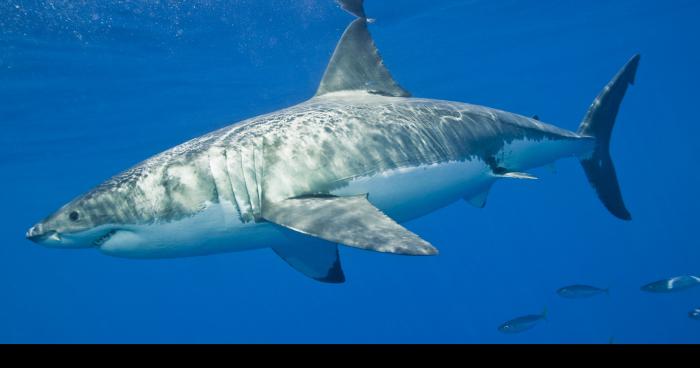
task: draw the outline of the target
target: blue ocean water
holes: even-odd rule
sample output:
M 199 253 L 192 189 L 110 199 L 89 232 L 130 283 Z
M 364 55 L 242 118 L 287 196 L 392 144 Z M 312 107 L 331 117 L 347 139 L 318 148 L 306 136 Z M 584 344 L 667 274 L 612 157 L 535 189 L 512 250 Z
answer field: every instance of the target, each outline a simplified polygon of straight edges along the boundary
M 700 247 L 697 240 L 700 176 L 695 168 L 699 156 L 697 111 L 700 56 L 700 3 L 692 0 L 656 1 L 489 0 L 393 1 L 365 0 L 374 38 L 393 76 L 416 96 L 469 102 L 538 117 L 563 128 L 575 129 L 597 93 L 635 52 L 643 55 L 635 84 L 626 95 L 613 134 L 612 153 L 632 222 L 617 221 L 601 206 L 575 159 L 558 162 L 556 173 L 537 169 L 538 181 L 502 181 L 494 187 L 484 210 L 459 202 L 405 226 L 441 249 L 437 257 L 401 257 L 340 247 L 347 282 L 340 285 L 321 284 L 299 274 L 268 250 L 169 260 L 131 260 L 108 257 L 94 250 L 61 250 L 41 247 L 23 238 L 28 227 L 74 197 L 149 156 L 230 123 L 304 101 L 314 93 L 341 32 L 353 18 L 329 0 L 141 1 L 8 0 L 0 4 L 0 169 L 2 213 L 0 256 L 0 342 L 203 342 L 600 343 L 700 343 L 700 323 L 686 314 L 700 305 L 700 288 L 672 294 L 643 293 L 639 286 L 666 277 L 700 273 Z M 522 334 L 505 335 L 496 328 L 506 320 L 546 309 L 548 319 Z M 610 294 L 579 300 L 562 299 L 554 291 L 576 282 L 610 288 Z

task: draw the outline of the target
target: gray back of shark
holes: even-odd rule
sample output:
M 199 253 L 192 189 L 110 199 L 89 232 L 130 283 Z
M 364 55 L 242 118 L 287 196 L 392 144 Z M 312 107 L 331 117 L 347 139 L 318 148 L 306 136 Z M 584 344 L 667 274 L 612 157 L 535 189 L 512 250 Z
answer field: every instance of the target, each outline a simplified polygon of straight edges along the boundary
M 568 157 L 578 157 L 603 204 L 618 218 L 630 219 L 621 196 L 608 148 L 613 124 L 626 88 L 633 82 L 640 56 L 633 57 L 598 95 L 576 133 L 528 117 L 471 104 L 413 97 L 391 77 L 371 37 L 361 0 L 343 0 L 340 5 L 357 17 L 346 29 L 335 50 L 315 96 L 301 104 L 234 124 L 197 138 L 163 152 L 114 177 L 72 201 L 28 230 L 26 237 L 43 245 L 57 247 L 95 247 L 110 255 L 135 258 L 157 258 L 190 256 L 269 247 L 302 274 L 323 282 L 340 282 L 344 279 L 337 244 L 381 252 L 410 255 L 435 255 L 438 249 L 398 223 L 426 215 L 461 198 L 478 207 L 484 207 L 491 186 L 500 179 L 536 179 L 525 171 Z

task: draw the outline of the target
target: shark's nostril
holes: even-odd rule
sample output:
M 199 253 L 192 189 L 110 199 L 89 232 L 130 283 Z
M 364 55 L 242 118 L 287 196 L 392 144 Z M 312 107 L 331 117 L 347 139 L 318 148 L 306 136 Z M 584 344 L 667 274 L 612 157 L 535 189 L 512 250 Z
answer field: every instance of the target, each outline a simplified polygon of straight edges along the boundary
M 26 233 L 26 238 L 30 239 L 36 237 L 40 232 L 37 228 L 36 224 L 35 226 L 31 227 Z
M 48 231 L 44 231 L 43 227 L 39 224 L 30 228 L 25 235 L 27 239 L 38 243 L 50 238 L 51 239 L 56 241 L 60 241 L 60 237 L 57 232 L 52 230 Z

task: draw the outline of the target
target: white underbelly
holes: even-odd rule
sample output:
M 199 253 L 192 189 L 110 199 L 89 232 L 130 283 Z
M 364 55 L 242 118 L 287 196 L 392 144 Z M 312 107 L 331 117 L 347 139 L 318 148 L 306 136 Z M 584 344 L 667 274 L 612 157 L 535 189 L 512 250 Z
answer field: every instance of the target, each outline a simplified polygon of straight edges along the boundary
M 107 242 L 100 246 L 100 250 L 106 254 L 122 257 L 135 258 L 163 258 L 180 257 L 249 250 L 267 247 L 287 240 L 274 224 L 263 222 L 258 223 L 252 222 L 243 223 L 233 207 L 219 204 L 210 204 L 206 209 L 192 216 L 177 221 L 155 224 L 129 225 L 117 231 Z
M 399 223 L 423 216 L 464 197 L 469 197 L 477 194 L 486 189 L 494 180 L 489 166 L 484 162 L 476 158 L 468 161 L 453 161 L 413 167 L 395 169 L 367 176 L 356 178 L 347 186 L 330 193 L 338 196 L 368 193 L 369 201 Z
M 156 224 L 129 225 L 118 231 L 100 247 L 101 251 L 109 255 L 132 258 L 166 258 L 191 256 L 258 249 L 286 243 L 291 241 L 278 226 L 268 222 L 241 222 L 233 206 L 225 202 L 221 204 L 210 204 L 202 211 L 193 216 L 176 221 Z M 406 168 L 401 168 L 354 179 L 349 185 L 332 193 L 339 196 L 369 193 L 369 201 L 397 221 L 402 222 L 423 216 L 462 198 L 478 194 L 487 188 L 495 180 L 490 174 L 490 168 L 482 161 L 476 159 L 469 161 L 457 161 Z

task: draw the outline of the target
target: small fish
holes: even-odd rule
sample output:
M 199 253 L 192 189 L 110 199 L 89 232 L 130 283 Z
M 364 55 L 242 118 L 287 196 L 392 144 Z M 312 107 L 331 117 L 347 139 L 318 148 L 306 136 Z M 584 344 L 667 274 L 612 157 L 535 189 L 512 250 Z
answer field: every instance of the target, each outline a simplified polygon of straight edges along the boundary
M 504 323 L 499 326 L 498 330 L 503 333 L 517 333 L 525 331 L 530 329 L 534 327 L 538 322 L 542 320 L 546 320 L 547 311 L 545 307 L 542 314 L 536 315 L 527 315 L 515 318 Z
M 700 277 L 694 276 L 679 276 L 668 279 L 656 281 L 645 285 L 641 287 L 642 291 L 657 293 L 663 293 L 684 290 L 696 286 L 700 285 Z
M 688 313 L 689 318 L 696 320 L 700 320 L 700 308 L 695 308 L 697 309 L 694 309 Z
M 607 288 L 603 289 L 592 286 L 586 285 L 572 285 L 564 287 L 557 290 L 557 294 L 562 297 L 571 299 L 586 298 L 605 293 L 607 294 L 609 292 Z

